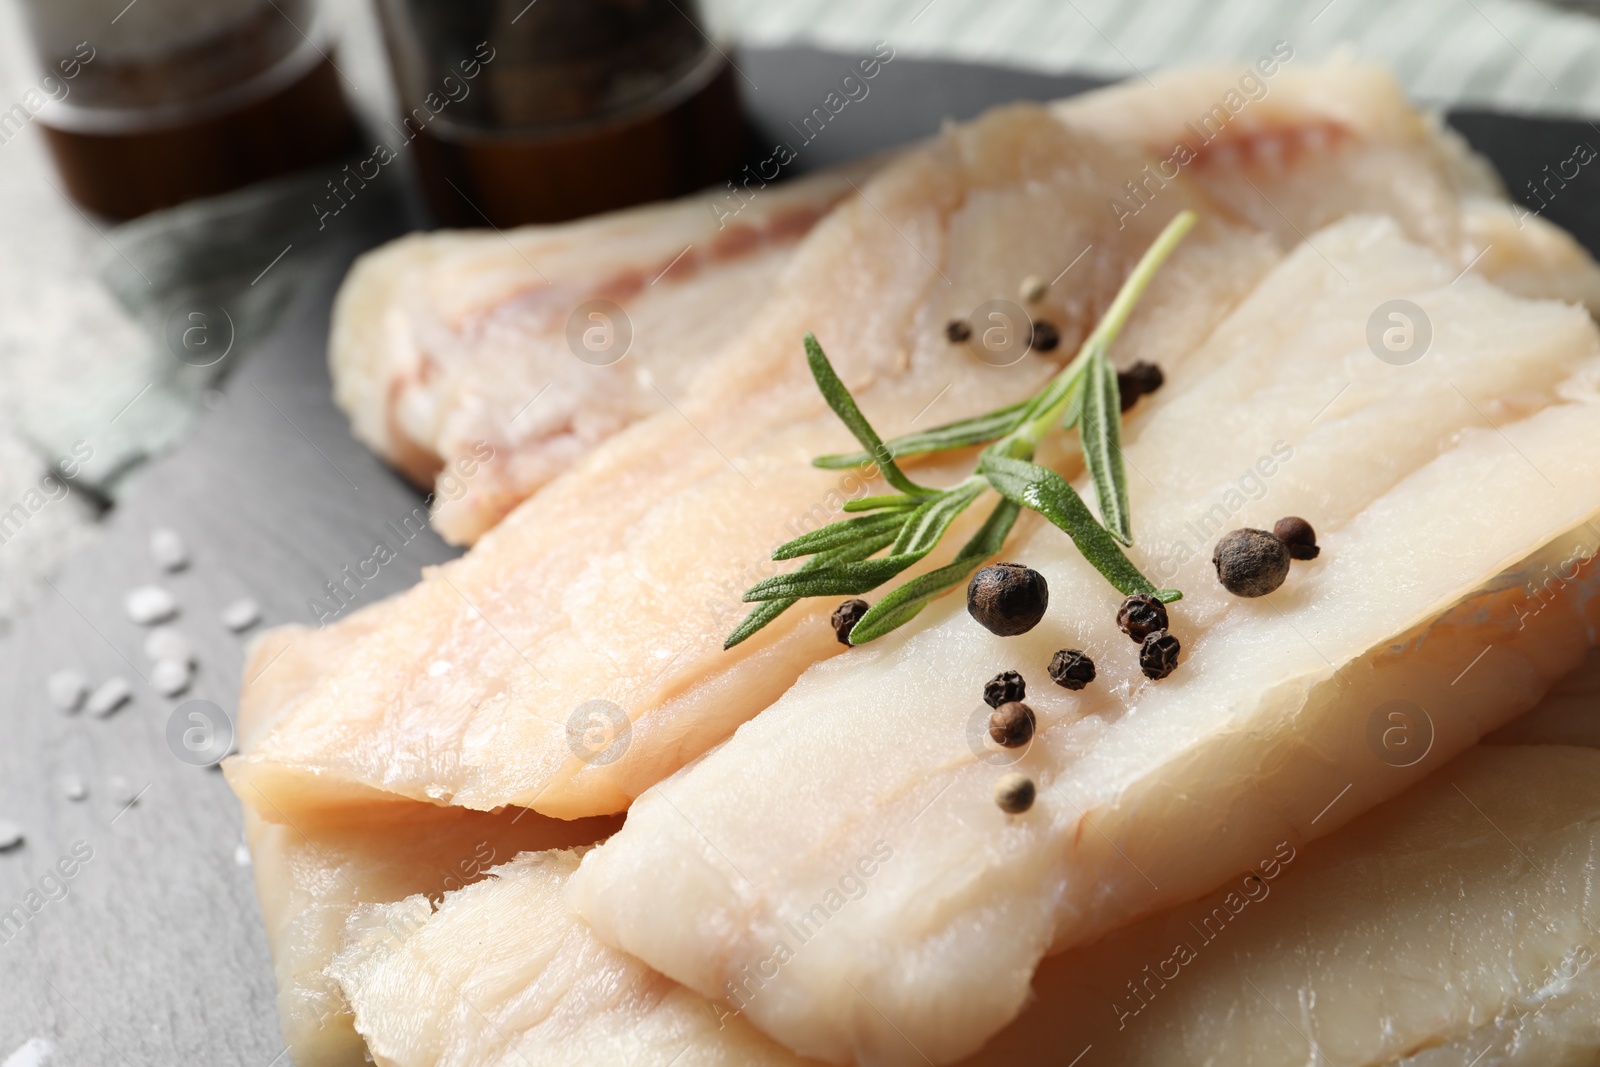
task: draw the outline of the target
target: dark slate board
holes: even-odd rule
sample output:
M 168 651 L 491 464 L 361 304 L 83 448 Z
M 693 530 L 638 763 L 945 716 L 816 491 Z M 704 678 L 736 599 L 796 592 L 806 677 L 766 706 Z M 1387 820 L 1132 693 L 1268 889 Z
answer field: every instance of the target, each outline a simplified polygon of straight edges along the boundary
M 305 282 L 300 298 L 272 335 L 244 360 L 183 444 L 139 474 L 92 544 L 74 558 L 37 605 L 0 643 L 0 709 L 7 740 L 0 748 L 0 816 L 22 824 L 28 841 L 0 857 L 0 914 L 21 901 L 78 841 L 94 855 L 13 937 L 0 930 L 0 1058 L 36 1035 L 54 1043 L 62 1064 L 272 1064 L 284 1050 L 274 1015 L 272 977 L 249 868 L 235 861 L 241 834 L 237 805 L 218 772 L 184 765 L 169 752 L 164 733 L 172 702 L 143 684 L 142 630 L 125 620 L 121 597 L 132 586 L 161 578 L 183 602 L 181 625 L 196 644 L 203 670 L 190 694 L 233 710 L 244 642 L 216 623 L 218 611 L 246 592 L 263 602 L 267 622 L 311 621 L 305 602 L 344 566 L 365 558 L 384 528 L 418 506 L 418 495 L 356 443 L 330 400 L 324 352 L 331 297 L 351 254 L 388 234 L 343 232 Z M 1020 98 L 1051 99 L 1097 84 L 1094 80 L 898 57 L 873 81 L 869 97 L 844 111 L 800 153 L 796 170 L 820 167 L 927 136 L 946 118 L 964 119 L 991 105 Z M 746 92 L 763 142 L 792 139 L 788 124 L 811 111 L 851 66 L 851 58 L 806 49 L 742 53 L 738 64 L 758 89 Z M 1600 144 L 1600 133 L 1587 123 L 1520 118 L 1473 112 L 1452 120 L 1504 172 L 1513 191 L 1569 157 L 1578 141 Z M 120 672 L 135 684 L 135 700 L 107 720 L 64 715 L 45 700 L 44 678 L 65 665 L 99 679 Z M 1575 232 L 1592 251 L 1600 247 L 1600 168 L 1587 167 L 1551 200 L 1545 215 Z M 412 541 L 363 593 L 373 600 L 413 583 L 419 568 L 455 554 L 429 533 Z M 183 533 L 195 555 L 188 571 L 164 580 L 147 556 L 148 532 L 165 524 Z M 106 781 L 117 774 L 144 791 L 131 809 L 116 804 Z M 66 772 L 82 776 L 92 792 L 83 803 L 68 802 L 55 782 Z

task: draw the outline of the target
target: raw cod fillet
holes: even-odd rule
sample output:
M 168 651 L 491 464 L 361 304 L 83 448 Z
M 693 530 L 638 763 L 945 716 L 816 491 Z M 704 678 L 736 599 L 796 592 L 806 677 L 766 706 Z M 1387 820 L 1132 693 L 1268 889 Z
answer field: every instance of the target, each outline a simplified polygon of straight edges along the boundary
M 1035 630 L 1012 640 L 990 636 L 949 597 L 903 632 L 816 667 L 719 749 L 635 801 L 623 831 L 588 856 L 571 886 L 571 901 L 601 938 L 708 996 L 737 996 L 755 1025 L 801 1053 L 841 1064 L 950 1063 L 974 1051 L 1021 1011 L 1038 961 L 1215 886 L 1281 840 L 1302 843 L 1389 797 L 1527 708 L 1596 643 L 1600 612 L 1594 555 L 1600 544 L 1600 336 L 1581 307 L 1516 298 L 1406 239 L 1389 219 L 1354 217 L 1318 232 L 1277 267 L 1187 362 L 1203 375 L 1182 391 L 1163 392 L 1125 439 L 1136 544 L 1130 557 L 1186 596 L 1170 609 L 1185 657 L 1170 679 L 1147 683 L 1113 617 L 1121 598 L 1055 528 L 1037 527 L 1006 552 L 1048 578 L 1051 610 Z M 1324 547 L 1274 594 L 1252 602 L 1227 595 L 1211 570 L 1211 546 L 1224 531 L 1305 515 Z M 1023 672 L 1041 728 L 1017 766 L 1039 782 L 1039 800 L 1023 817 L 1006 817 L 990 796 L 1000 770 L 984 759 L 982 683 L 1005 668 Z M 1392 298 L 1414 301 L 1432 322 L 1432 347 L 1404 367 L 1377 360 L 1364 335 L 1373 310 Z M 1394 703 L 1433 712 L 1428 755 L 1401 767 L 1380 744 Z M 1087 649 L 1100 675 L 1076 696 L 1051 685 L 1043 669 L 1059 648 Z M 884 849 L 892 850 L 859 899 L 839 904 L 839 880 Z
M 520 228 L 506 233 L 438 232 L 408 235 L 360 258 L 341 287 L 331 332 L 330 361 L 336 399 L 350 417 L 357 436 L 423 488 L 434 489 L 433 523 L 449 542 L 468 545 L 528 496 L 607 437 L 662 407 L 768 300 L 797 244 L 821 217 L 884 162 L 874 160 L 755 192 L 730 225 L 718 226 L 703 196 L 610 214 L 572 224 Z M 1252 134 L 1229 139 L 1225 151 L 1255 159 L 1328 149 L 1337 137 L 1367 140 L 1367 165 L 1341 188 L 1314 180 L 1271 182 L 1272 202 L 1237 179 L 1238 168 L 1205 155 L 1191 177 L 1233 210 L 1290 244 L 1306 230 L 1394 197 L 1387 174 L 1414 170 L 1420 119 L 1394 105 L 1392 84 L 1359 72 L 1346 84 L 1356 102 L 1327 94 L 1317 101 L 1323 121 L 1307 121 L 1304 98 L 1319 91 L 1319 74 L 1284 70 L 1287 92 L 1252 104 Z M 1482 272 L 1524 295 L 1559 296 L 1600 310 L 1600 286 L 1575 241 L 1537 216 L 1518 219 L 1501 196 L 1487 195 L 1468 208 L 1464 236 Z M 1157 159 L 1172 152 L 1171 131 L 1194 118 L 1193 100 L 1221 99 L 1238 79 L 1233 70 L 1205 69 L 1164 76 L 1160 95 L 1132 86 L 1058 104 L 1058 114 L 1111 141 L 1146 132 L 1139 145 Z M 599 298 L 622 305 L 635 340 L 624 363 L 592 367 L 573 357 L 567 337 L 568 317 L 582 301 Z M 1460 190 L 1497 195 L 1498 181 L 1448 130 L 1434 130 L 1433 139 Z M 1414 186 L 1418 224 L 1440 246 L 1459 237 L 1447 216 L 1434 209 L 1432 182 Z M 1506 227 L 1531 228 L 1554 246 L 1534 261 L 1516 253 L 1532 235 L 1504 233 Z M 1287 219 L 1271 205 L 1292 198 Z M 1394 203 L 1401 216 L 1413 205 Z
M 1080 132 L 1103 109 L 1116 119 L 1129 101 L 1190 92 L 1176 76 L 1145 89 L 1090 96 L 1056 109 L 1061 122 L 1029 108 L 1001 110 L 891 164 L 812 232 L 786 271 L 780 292 L 681 399 L 604 443 L 509 516 L 464 559 L 429 572 L 417 589 L 318 631 L 291 631 L 281 661 L 253 660 L 248 677 L 284 672 L 297 680 L 266 697 L 248 688 L 241 700 L 262 704 L 261 729 L 228 771 L 238 793 L 271 820 L 386 793 L 488 810 L 511 803 L 566 818 L 618 810 L 778 697 L 806 666 L 841 650 L 823 620 L 831 604 L 801 604 L 749 642 L 724 653 L 720 641 L 743 613 L 739 592 L 770 571 L 773 545 L 836 515 L 844 498 L 867 491 L 861 480 L 809 468 L 810 456 L 849 444 L 805 375 L 798 338 L 813 328 L 885 433 L 975 413 L 1027 393 L 1054 367 L 1035 356 L 1001 370 L 944 341 L 943 322 L 998 294 L 1011 294 L 1022 275 L 1067 273 L 1044 306 L 1070 352 L 1161 224 L 1185 206 L 1209 216 L 1157 279 L 1118 345 L 1119 358 L 1160 362 L 1174 394 L 1188 381 L 1187 355 L 1281 254 L 1274 236 L 1236 218 L 1215 191 L 1235 186 L 1266 198 L 1313 179 L 1332 197 L 1399 214 L 1407 228 L 1458 267 L 1467 265 L 1459 196 L 1483 191 L 1468 183 L 1387 76 L 1367 68 L 1331 67 L 1281 82 L 1259 129 L 1242 120 L 1121 229 L 1106 196 L 1139 173 L 1147 157 Z M 621 759 L 589 760 L 573 745 L 568 722 L 591 700 L 610 701 L 628 720 L 630 736 Z M 1161 144 L 1182 130 L 1174 105 L 1168 127 L 1121 132 Z M 1524 241 L 1509 262 L 1539 257 L 1542 247 Z M 1368 173 L 1377 160 L 1392 182 L 1375 189 Z
M 734 1015 L 724 1018 L 703 998 L 596 940 L 565 907 L 562 891 L 580 856 L 575 850 L 525 854 L 494 870 L 490 879 L 448 895 L 437 914 L 420 894 L 394 904 L 357 907 L 345 929 L 344 947 L 328 970 L 353 999 L 357 1022 L 376 1063 L 384 1067 L 542 1065 L 726 1067 L 791 1067 L 806 1063 Z
M 408 235 L 360 258 L 342 285 L 335 307 L 329 347 L 335 396 L 359 438 L 422 487 L 434 490 L 433 523 L 447 542 L 469 545 L 529 495 L 606 438 L 682 396 L 686 383 L 769 298 L 798 241 L 876 165 L 866 163 L 758 191 L 732 221 L 720 223 L 701 196 L 554 226 L 529 226 L 506 232 L 439 232 Z M 601 299 L 625 308 L 632 343 L 617 362 L 579 360 L 568 343 L 569 321 L 581 304 Z
M 407 802 L 389 802 L 346 810 L 347 823 L 297 827 L 266 821 L 247 808 L 245 818 L 256 884 L 274 965 L 279 1020 L 290 1056 L 297 1067 L 339 1067 L 363 1063 L 363 1048 L 338 985 L 323 973 L 337 949 L 344 921 L 358 905 L 391 902 L 420 893 L 422 901 L 476 881 L 520 852 L 589 844 L 615 831 L 621 819 L 602 817 L 565 823 L 520 810 L 486 813 Z
M 1198 1063 L 1293 1067 L 1314 1063 L 1332 1067 L 1480 1067 L 1515 1063 L 1538 1067 L 1586 1067 L 1600 1058 L 1600 913 L 1596 910 L 1594 857 L 1600 848 L 1600 751 L 1562 746 L 1501 747 L 1483 744 L 1323 841 L 1263 852 L 1256 865 L 1201 901 L 1173 908 L 1090 946 L 1046 961 L 1033 982 L 1036 1002 L 972 1060 L 973 1064 L 1065 1063 L 1091 1045 L 1083 1061 L 1114 1067 Z
M 390 799 L 317 813 L 317 819 L 269 822 L 245 804 L 244 821 L 258 896 L 274 968 L 279 1021 L 288 1052 L 297 1067 L 357 1067 L 365 1061 L 365 1047 L 352 1027 L 352 1016 L 336 983 L 323 972 L 337 949 L 345 920 L 358 905 L 394 902 L 418 893 L 426 900 L 478 880 L 519 852 L 587 845 L 616 831 L 620 817 L 596 817 L 566 823 L 519 809 L 487 812 Z M 256 716 L 278 689 L 299 684 L 290 665 L 257 678 L 249 691 L 263 699 L 241 703 L 237 724 L 241 742 L 247 745 L 258 724 Z M 257 639 L 251 656 L 269 663 L 289 652 L 289 634 L 280 628 Z
M 1180 1063 L 1377 1065 L 1397 1062 L 1464 1067 L 1491 1049 L 1501 1056 L 1486 1063 L 1587 1064 L 1600 1050 L 1600 937 L 1592 904 L 1592 854 L 1600 845 L 1599 752 L 1559 746 L 1508 748 L 1484 745 L 1330 837 L 1300 850 L 1284 843 L 1212 897 L 1175 907 L 1086 948 L 1047 960 L 1034 981 L 1035 999 L 1021 1017 L 966 1063 L 971 1067 L 1060 1067 L 1091 1045 L 1096 1063 L 1130 1066 Z M 354 910 L 343 949 L 330 970 L 348 994 L 377 1063 L 386 1067 L 460 1067 L 581 1062 L 596 1067 L 809 1063 L 767 1040 L 723 1002 L 706 1000 L 597 940 L 561 899 L 579 853 L 526 854 L 433 906 L 424 896 Z M 1600 677 L 1597 663 L 1584 672 L 1589 687 Z

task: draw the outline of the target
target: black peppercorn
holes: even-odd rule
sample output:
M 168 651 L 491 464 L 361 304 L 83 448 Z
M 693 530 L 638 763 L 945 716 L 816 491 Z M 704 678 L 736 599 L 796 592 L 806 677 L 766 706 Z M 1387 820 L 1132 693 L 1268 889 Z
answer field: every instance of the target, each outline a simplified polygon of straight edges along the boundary
M 1290 552 L 1284 542 L 1270 532 L 1246 528 L 1230 532 L 1219 541 L 1214 551 L 1213 562 L 1220 582 L 1229 592 L 1242 597 L 1252 598 L 1267 595 L 1280 587 L 1289 572 Z
M 841 644 L 850 645 L 849 635 L 856 624 L 867 612 L 869 605 L 864 599 L 855 598 L 844 601 L 836 607 L 831 616 L 830 621 L 838 639 Z
M 1142 642 L 1147 634 L 1167 628 L 1169 620 L 1165 605 L 1154 596 L 1147 594 L 1137 594 L 1127 597 L 1119 608 L 1116 617 L 1119 628 L 1135 642 Z
M 1006 703 L 1024 700 L 1026 691 L 1025 682 L 1020 673 L 1013 671 L 1007 671 L 997 674 L 983 686 L 983 697 L 986 704 L 992 708 L 997 708 Z
M 1164 375 L 1159 366 L 1143 361 L 1137 361 L 1126 370 L 1118 372 L 1117 376 L 1121 410 L 1125 412 L 1133 406 L 1142 396 L 1155 392 L 1164 384 Z
M 953 344 L 963 343 L 969 340 L 971 336 L 971 327 L 965 320 L 953 319 L 946 324 L 945 333 L 948 341 Z
M 988 630 L 1000 636 L 1015 636 L 1031 630 L 1042 618 L 1048 605 L 1048 586 L 1042 574 L 1023 565 L 1012 563 L 999 563 L 979 569 L 969 584 L 967 602 L 969 614 Z
M 989 736 L 998 744 L 1007 748 L 1016 748 L 1025 745 L 1032 739 L 1036 724 L 1035 714 L 1029 706 L 1019 701 L 1012 701 L 1002 704 L 994 710 L 989 719 Z
M 1060 344 L 1060 337 L 1059 332 L 1053 324 L 1043 320 L 1037 320 L 1032 323 L 1031 330 L 1031 347 L 1035 350 L 1043 352 L 1053 351 Z
M 1019 772 L 1009 772 L 1001 777 L 996 784 L 993 795 L 998 806 L 1008 814 L 1021 814 L 1030 809 L 1036 797 L 1037 789 L 1032 779 Z
M 1093 660 L 1081 650 L 1071 649 L 1061 649 L 1054 654 L 1048 668 L 1049 676 L 1060 686 L 1075 691 L 1080 690 L 1095 679 L 1096 671 Z
M 1278 520 L 1272 532 L 1287 546 L 1291 558 L 1295 560 L 1314 560 L 1320 553 L 1320 548 L 1317 544 L 1315 532 L 1311 524 L 1304 519 L 1297 516 L 1290 516 Z
M 1139 655 L 1140 666 L 1143 673 L 1153 680 L 1160 680 L 1170 675 L 1177 665 L 1181 647 L 1179 641 L 1168 631 L 1162 630 L 1147 635 L 1142 643 Z

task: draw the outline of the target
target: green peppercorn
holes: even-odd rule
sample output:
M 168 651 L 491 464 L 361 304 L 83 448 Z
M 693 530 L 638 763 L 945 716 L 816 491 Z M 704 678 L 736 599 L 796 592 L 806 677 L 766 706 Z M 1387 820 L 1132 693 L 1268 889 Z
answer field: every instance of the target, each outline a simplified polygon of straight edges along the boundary
M 1181 647 L 1179 642 L 1169 631 L 1163 630 L 1147 635 L 1141 645 L 1139 656 L 1141 670 L 1151 680 L 1160 680 L 1170 675 L 1177 666 Z
M 1042 618 L 1048 605 L 1048 586 L 1042 574 L 1023 565 L 1012 563 L 999 563 L 979 569 L 969 584 L 967 602 L 969 614 L 989 631 L 1000 636 L 1015 636 L 1031 630 Z
M 837 606 L 830 617 L 830 621 L 839 642 L 845 645 L 850 645 L 849 636 L 854 627 L 866 613 L 870 606 L 864 599 L 854 598 L 845 601 Z
M 997 708 L 1004 704 L 1015 701 L 1020 701 L 1025 698 L 1026 688 L 1023 677 L 1016 671 L 1005 671 L 996 675 L 984 685 L 983 696 L 985 703 L 992 708 Z
M 989 718 L 989 735 L 997 744 L 1007 748 L 1016 748 L 1025 745 L 1032 739 L 1036 725 L 1035 712 L 1027 705 L 1019 701 L 1010 701 L 997 707 Z
M 1278 520 L 1272 532 L 1287 546 L 1291 558 L 1295 560 L 1314 560 L 1320 553 L 1320 548 L 1317 544 L 1315 532 L 1310 523 L 1298 516 L 1290 516 Z
M 1279 588 L 1288 575 L 1291 557 L 1288 547 L 1271 532 L 1246 528 L 1230 532 L 1219 541 L 1214 551 L 1213 562 L 1220 582 L 1230 592 L 1241 597 L 1252 598 L 1267 595 Z
M 1169 620 L 1166 606 L 1154 596 L 1147 594 L 1135 594 L 1126 598 L 1118 609 L 1116 620 L 1119 628 L 1135 642 L 1142 642 L 1147 634 L 1157 631 L 1167 629 Z
M 1096 670 L 1092 659 L 1081 650 L 1071 649 L 1061 649 L 1054 654 L 1048 668 L 1049 676 L 1059 685 L 1073 691 L 1081 690 L 1096 678 Z
M 1037 790 L 1035 783 L 1026 775 L 1019 772 L 1008 772 L 999 779 L 994 790 L 994 799 L 1001 810 L 1009 814 L 1020 814 L 1029 810 L 1035 801 Z

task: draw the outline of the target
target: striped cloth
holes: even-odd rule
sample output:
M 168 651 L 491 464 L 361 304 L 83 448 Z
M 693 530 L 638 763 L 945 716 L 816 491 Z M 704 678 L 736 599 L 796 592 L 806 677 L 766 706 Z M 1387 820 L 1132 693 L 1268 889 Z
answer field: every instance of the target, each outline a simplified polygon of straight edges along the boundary
M 840 51 L 863 51 L 885 39 L 903 54 L 1022 66 L 1049 72 L 1076 72 L 1121 78 L 1180 63 L 1253 60 L 1280 39 L 1294 46 L 1297 61 L 1315 61 L 1343 49 L 1393 68 L 1414 98 L 1429 104 L 1477 106 L 1522 113 L 1600 116 L 1600 16 L 1525 0 L 1130 0 L 705 0 L 716 25 L 743 43 L 768 46 L 800 42 Z M 1600 13 L 1600 0 L 1591 0 L 1589 10 Z

